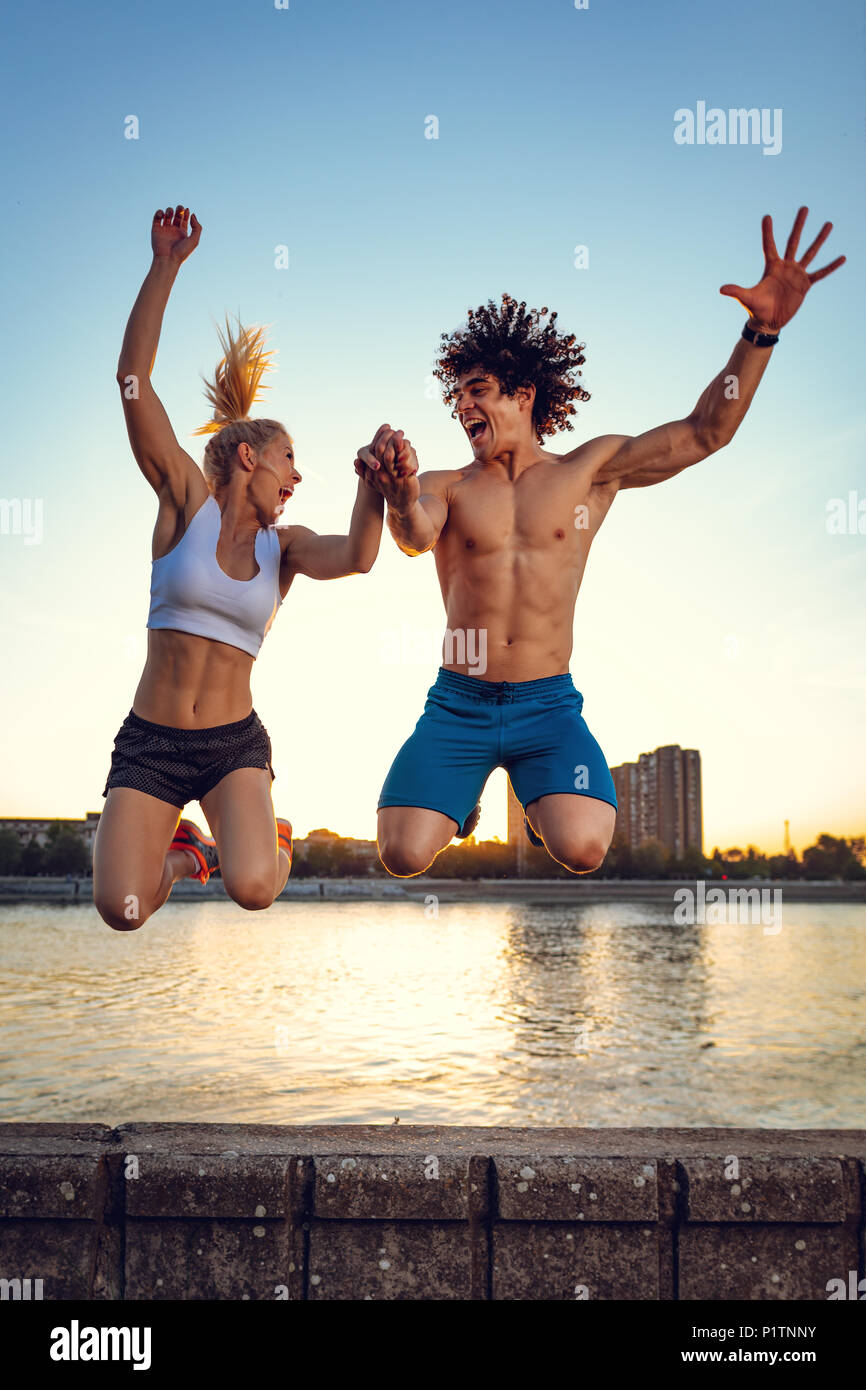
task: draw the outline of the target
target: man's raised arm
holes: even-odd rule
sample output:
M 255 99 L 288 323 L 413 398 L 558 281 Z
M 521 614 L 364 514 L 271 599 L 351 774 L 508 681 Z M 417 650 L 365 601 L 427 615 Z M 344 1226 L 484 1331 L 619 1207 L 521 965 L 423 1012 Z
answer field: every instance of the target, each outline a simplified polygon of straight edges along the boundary
M 402 431 L 392 431 L 389 425 L 382 425 L 371 444 L 358 449 L 355 464 L 355 471 L 385 498 L 387 506 L 387 525 L 399 548 L 408 555 L 416 556 L 433 548 L 447 520 L 448 506 L 435 484 L 437 474 L 429 472 L 419 476 L 417 455 Z
M 777 252 L 770 215 L 763 217 L 762 230 L 765 264 L 763 278 L 752 288 L 726 283 L 719 292 L 737 299 L 751 314 L 743 334 L 727 364 L 704 391 L 690 415 L 635 436 L 607 435 L 593 442 L 597 447 L 593 483 L 617 482 L 621 488 L 646 486 L 665 480 L 723 447 L 732 439 L 752 401 L 781 328 L 796 314 L 810 286 L 840 266 L 847 259 L 842 255 L 826 267 L 809 275 L 805 269 L 830 233 L 833 223 L 826 223 L 799 262 L 795 258 L 808 208 L 800 207 L 782 259 Z

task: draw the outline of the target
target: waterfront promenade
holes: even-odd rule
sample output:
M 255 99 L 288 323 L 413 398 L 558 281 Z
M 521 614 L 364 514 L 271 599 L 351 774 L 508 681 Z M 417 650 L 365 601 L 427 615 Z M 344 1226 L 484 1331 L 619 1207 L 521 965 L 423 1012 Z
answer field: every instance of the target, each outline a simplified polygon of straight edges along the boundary
M 545 904 L 592 903 L 642 900 L 673 903 L 677 888 L 695 889 L 696 879 L 618 880 L 585 878 L 573 879 L 440 879 L 422 876 L 406 880 L 372 876 L 352 878 L 291 878 L 276 901 L 311 900 L 368 901 L 421 900 L 433 895 L 439 903 L 470 901 L 509 901 Z M 825 881 L 750 879 L 704 880 L 706 886 L 734 890 L 780 891 L 788 902 L 866 902 L 866 881 Z M 53 902 L 58 905 L 92 902 L 92 878 L 69 879 L 43 877 L 0 877 L 0 903 Z M 170 902 L 229 901 L 220 878 L 213 878 L 206 887 L 191 879 L 175 883 Z

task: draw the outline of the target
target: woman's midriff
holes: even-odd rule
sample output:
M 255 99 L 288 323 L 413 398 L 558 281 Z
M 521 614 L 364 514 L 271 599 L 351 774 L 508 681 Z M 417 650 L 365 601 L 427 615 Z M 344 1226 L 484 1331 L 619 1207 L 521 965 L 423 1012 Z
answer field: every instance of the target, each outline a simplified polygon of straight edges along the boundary
M 240 649 L 210 639 L 168 629 L 149 629 L 148 634 L 148 657 L 131 706 L 135 714 L 152 722 L 183 729 L 204 728 L 238 721 L 246 717 L 252 709 L 250 676 L 254 658 Z

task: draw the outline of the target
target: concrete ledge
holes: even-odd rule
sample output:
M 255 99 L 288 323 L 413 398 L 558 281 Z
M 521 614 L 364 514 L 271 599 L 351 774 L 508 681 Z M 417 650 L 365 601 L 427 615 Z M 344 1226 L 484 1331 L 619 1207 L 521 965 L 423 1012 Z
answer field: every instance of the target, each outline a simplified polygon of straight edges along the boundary
M 0 1282 L 0 1298 L 89 1299 L 348 1299 L 352 1300 L 827 1299 L 831 1289 L 864 1279 L 866 1131 L 804 1131 L 664 1129 L 524 1129 L 421 1126 L 263 1126 L 143 1123 L 123 1125 L 0 1124 Z

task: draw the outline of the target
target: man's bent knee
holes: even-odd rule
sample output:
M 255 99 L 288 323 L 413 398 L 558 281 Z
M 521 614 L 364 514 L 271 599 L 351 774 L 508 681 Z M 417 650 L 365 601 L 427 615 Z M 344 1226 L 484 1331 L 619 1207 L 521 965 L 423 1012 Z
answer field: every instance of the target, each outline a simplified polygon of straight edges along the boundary
M 586 873 L 598 869 L 603 862 L 609 847 L 609 842 L 598 837 L 587 837 L 575 840 L 545 842 L 547 850 L 555 860 L 574 873 Z
M 379 842 L 379 857 L 386 870 L 394 876 L 408 877 L 423 873 L 432 862 L 438 851 L 407 842 L 396 837 L 389 837 Z

